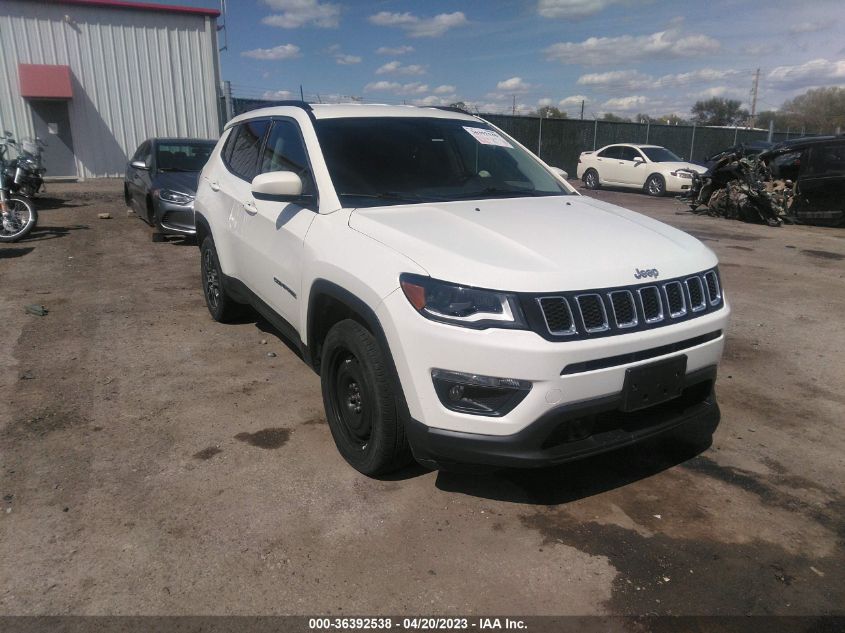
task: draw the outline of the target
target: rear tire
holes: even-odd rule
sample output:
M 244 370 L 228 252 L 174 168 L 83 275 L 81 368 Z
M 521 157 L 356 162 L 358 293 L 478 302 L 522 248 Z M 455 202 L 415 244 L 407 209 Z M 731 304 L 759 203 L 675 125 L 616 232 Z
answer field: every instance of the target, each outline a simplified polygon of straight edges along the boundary
M 227 293 L 223 284 L 223 276 L 212 237 L 206 237 L 200 247 L 201 261 L 201 276 L 203 291 L 208 309 L 213 319 L 222 323 L 232 322 L 243 314 L 244 306 L 238 303 Z
M 37 222 L 37 212 L 35 207 L 29 199 L 21 196 L 9 196 L 6 203 L 8 208 L 9 217 L 5 219 L 0 218 L 0 242 L 9 243 L 17 241 L 23 238 L 33 229 Z
M 583 174 L 582 179 L 585 188 L 591 190 L 596 190 L 600 188 L 600 181 L 598 173 L 595 169 L 590 168 Z
M 655 197 L 662 197 L 666 192 L 666 188 L 665 179 L 659 174 L 652 174 L 647 180 L 645 184 L 645 190 L 648 195 Z
M 373 476 L 387 473 L 407 465 L 412 459 L 403 424 L 398 411 L 396 395 L 391 385 L 383 351 L 373 335 L 358 322 L 347 319 L 336 324 L 329 332 L 323 344 L 321 363 L 321 385 L 327 420 L 335 443 L 340 453 L 351 466 L 365 475 Z

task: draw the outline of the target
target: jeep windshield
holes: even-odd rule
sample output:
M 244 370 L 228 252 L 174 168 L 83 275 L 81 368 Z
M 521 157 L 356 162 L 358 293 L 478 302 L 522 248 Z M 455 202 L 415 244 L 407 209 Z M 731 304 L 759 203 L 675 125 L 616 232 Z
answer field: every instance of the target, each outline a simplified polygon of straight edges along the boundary
M 346 207 L 356 207 L 457 200 L 568 195 L 569 191 L 529 153 L 515 145 L 488 125 L 475 121 L 421 117 L 362 117 L 317 120 L 316 130 L 328 169 L 341 202 Z

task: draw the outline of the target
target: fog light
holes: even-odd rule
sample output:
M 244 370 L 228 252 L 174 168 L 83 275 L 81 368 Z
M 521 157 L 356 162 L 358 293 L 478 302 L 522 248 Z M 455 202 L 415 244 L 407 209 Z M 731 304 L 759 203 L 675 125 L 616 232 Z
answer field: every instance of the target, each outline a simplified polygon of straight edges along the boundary
M 438 369 L 434 369 L 431 374 L 436 393 L 441 402 L 447 409 L 460 412 L 495 417 L 506 415 L 523 400 L 531 389 L 532 382 L 509 378 L 500 378 Z

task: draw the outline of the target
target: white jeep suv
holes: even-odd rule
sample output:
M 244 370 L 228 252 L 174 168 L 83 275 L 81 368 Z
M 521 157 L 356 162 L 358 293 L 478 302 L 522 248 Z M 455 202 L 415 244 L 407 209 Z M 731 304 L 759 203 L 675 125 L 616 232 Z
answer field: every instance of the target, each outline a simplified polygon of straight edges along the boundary
M 356 469 L 371 476 L 401 467 L 413 458 L 433 468 L 469 464 L 533 467 L 564 462 L 665 433 L 708 440 L 720 419 L 713 389 L 729 314 L 714 254 L 695 238 L 648 217 L 578 194 L 561 175 L 500 130 L 477 117 L 444 109 L 373 105 L 315 105 L 293 102 L 240 115 L 228 124 L 201 176 L 195 207 L 204 294 L 212 317 L 228 322 L 248 303 L 277 327 L 320 376 L 327 420 L 340 453 Z

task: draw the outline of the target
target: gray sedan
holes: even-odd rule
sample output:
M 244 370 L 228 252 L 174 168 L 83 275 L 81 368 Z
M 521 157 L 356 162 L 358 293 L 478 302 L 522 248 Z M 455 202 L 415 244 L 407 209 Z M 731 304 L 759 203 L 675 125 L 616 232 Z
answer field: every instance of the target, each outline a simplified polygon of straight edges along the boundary
M 142 143 L 131 158 L 126 170 L 124 190 L 125 202 L 137 215 L 156 229 L 158 234 L 195 235 L 194 211 L 193 206 L 199 175 L 217 141 L 197 139 L 153 138 Z

